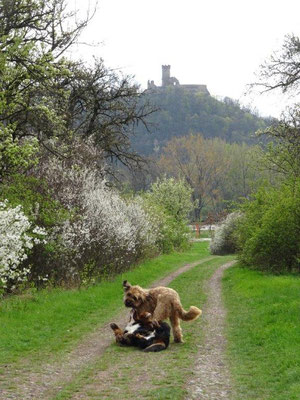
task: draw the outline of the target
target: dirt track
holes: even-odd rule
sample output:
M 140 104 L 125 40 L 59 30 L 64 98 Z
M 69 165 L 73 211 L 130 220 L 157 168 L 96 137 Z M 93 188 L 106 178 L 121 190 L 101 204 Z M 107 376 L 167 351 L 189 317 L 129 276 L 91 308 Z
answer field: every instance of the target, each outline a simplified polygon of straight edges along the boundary
M 189 393 L 187 400 L 193 399 L 221 400 L 232 400 L 232 391 L 231 382 L 224 354 L 226 345 L 226 340 L 224 334 L 226 311 L 223 305 L 221 289 L 221 281 L 224 270 L 232 266 L 236 261 L 232 261 L 221 266 L 214 274 L 208 282 L 208 288 L 207 286 L 208 296 L 207 301 L 203 311 L 204 330 L 205 336 L 204 344 L 199 346 L 199 350 L 195 366 L 193 379 L 188 383 Z
M 27 362 L 22 363 L 18 369 L 13 369 L 8 366 L 5 374 L 1 376 L 0 387 L 2 382 L 9 382 L 9 386 L 5 385 L 4 389 L 0 389 L 0 400 L 26 400 L 30 399 L 39 400 L 44 400 L 49 399 L 56 395 L 61 389 L 60 382 L 68 383 L 81 369 L 99 359 L 106 349 L 113 342 L 112 333 L 108 323 L 98 328 L 84 339 L 76 348 L 61 360 L 50 363 L 46 363 L 37 369 L 38 371 Z M 193 263 L 187 264 L 166 277 L 153 283 L 150 287 L 161 286 L 167 286 L 171 281 L 184 272 L 215 257 L 208 257 Z M 128 318 L 128 312 L 124 311 L 114 318 L 114 322 L 121 326 L 127 322 Z M 98 338 L 101 337 L 101 342 Z

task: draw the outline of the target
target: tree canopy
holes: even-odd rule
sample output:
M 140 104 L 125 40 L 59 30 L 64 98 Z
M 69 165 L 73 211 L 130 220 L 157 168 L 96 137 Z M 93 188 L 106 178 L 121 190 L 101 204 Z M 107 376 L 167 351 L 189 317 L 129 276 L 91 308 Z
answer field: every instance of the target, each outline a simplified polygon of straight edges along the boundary
M 281 173 L 283 176 L 288 177 L 296 178 L 300 176 L 300 106 L 295 97 L 295 104 L 283 111 L 282 115 L 279 121 L 275 121 L 267 129 L 259 130 L 258 135 L 267 137 L 270 141 L 265 153 L 264 162 L 265 167 L 273 171 Z M 262 87 L 264 91 L 279 90 L 285 93 L 296 96 L 299 95 L 300 81 L 300 39 L 293 35 L 287 35 L 281 49 L 273 53 L 271 57 L 261 66 L 259 81 L 252 86 Z
M 153 111 L 147 102 L 141 102 L 143 93 L 128 76 L 121 76 L 105 67 L 102 60 L 95 60 L 94 66 L 87 66 L 82 62 L 69 60 L 65 57 L 66 51 L 77 39 L 89 20 L 89 15 L 82 21 L 72 23 L 74 15 L 66 12 L 66 0 L 0 0 L 0 7 L 0 143 L 0 179 L 12 172 L 25 170 L 33 164 L 35 154 L 41 146 L 59 156 L 66 156 L 74 137 L 79 137 L 83 140 L 92 138 L 95 145 L 100 147 L 105 159 L 117 159 L 129 166 L 133 163 L 138 163 L 142 159 L 131 149 L 129 138 L 138 123 L 146 124 L 145 117 Z

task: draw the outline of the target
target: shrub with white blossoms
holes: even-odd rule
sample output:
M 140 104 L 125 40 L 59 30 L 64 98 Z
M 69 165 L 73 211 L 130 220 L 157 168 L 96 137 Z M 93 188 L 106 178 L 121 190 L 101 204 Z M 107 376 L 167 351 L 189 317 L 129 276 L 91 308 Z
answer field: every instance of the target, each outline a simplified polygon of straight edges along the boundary
M 186 231 L 186 216 L 191 208 L 190 191 L 182 182 L 178 182 L 173 179 L 164 179 L 153 186 L 150 196 L 123 197 L 117 190 L 110 187 L 105 179 L 105 173 L 94 165 L 88 167 L 83 163 L 77 164 L 75 158 L 73 163 L 69 164 L 59 160 L 48 163 L 43 175 L 53 192 L 53 196 L 68 212 L 68 219 L 55 227 L 49 234 L 49 239 L 47 247 L 51 252 L 45 261 L 40 263 L 44 268 L 43 273 L 48 273 L 53 281 L 74 284 L 92 281 L 104 275 L 119 273 L 143 258 L 159 251 L 169 251 L 175 248 L 180 248 L 182 243 L 188 243 L 188 237 Z
M 121 271 L 126 265 L 134 262 L 154 247 L 156 240 L 156 230 L 149 217 L 138 200 L 131 200 L 125 201 L 116 190 L 108 187 L 106 181 L 98 177 L 91 171 L 77 171 L 83 180 L 80 195 L 77 199 L 77 204 L 80 204 L 80 212 L 72 219 L 65 222 L 62 228 L 61 236 L 63 245 L 69 258 L 75 268 L 74 272 L 82 269 L 87 264 L 92 262 L 95 268 L 93 272 L 101 272 L 101 268 L 110 266 L 111 272 Z
M 238 223 L 242 217 L 242 213 L 238 212 L 234 212 L 229 214 L 226 218 L 221 225 L 216 228 L 214 235 L 210 243 L 210 250 L 211 254 L 222 255 L 226 254 L 235 253 L 237 249 L 237 245 L 236 240 L 235 233 Z
M 33 227 L 32 224 L 22 210 L 22 206 L 20 205 L 13 208 L 9 207 L 8 201 L 0 202 L 0 289 L 7 289 L 9 285 L 11 290 L 12 289 L 18 286 L 17 285 L 27 280 L 28 275 L 31 269 L 22 267 L 22 263 L 28 258 L 28 252 L 32 249 L 34 245 L 43 242 L 45 243 L 45 237 L 46 233 L 44 229 L 37 227 Z

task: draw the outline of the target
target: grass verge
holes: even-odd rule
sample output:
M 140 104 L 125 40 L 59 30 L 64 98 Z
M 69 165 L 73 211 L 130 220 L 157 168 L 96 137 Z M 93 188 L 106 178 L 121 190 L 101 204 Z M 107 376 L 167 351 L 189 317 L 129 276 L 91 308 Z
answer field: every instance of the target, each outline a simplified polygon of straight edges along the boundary
M 185 344 L 177 344 L 171 343 L 167 350 L 158 354 L 144 353 L 135 348 L 121 347 L 114 344 L 108 348 L 102 357 L 95 363 L 80 372 L 77 377 L 58 394 L 53 400 L 80 399 L 95 399 L 112 400 L 118 398 L 127 399 L 138 398 L 155 400 L 162 399 L 182 400 L 186 394 L 186 380 L 192 377 L 195 358 L 202 339 L 202 322 L 200 318 L 192 323 L 181 322 Z M 183 305 L 186 309 L 191 305 L 202 307 L 206 300 L 205 283 L 219 266 L 234 258 L 229 256 L 227 257 L 216 257 L 186 272 L 173 280 L 170 286 L 179 292 Z
M 226 270 L 223 281 L 225 301 L 228 312 L 227 318 L 228 326 L 227 330 L 228 336 L 228 355 L 231 366 L 231 370 L 236 386 L 238 400 L 300 400 L 300 278 L 293 276 L 278 276 L 266 275 L 259 272 L 236 267 Z
M 35 292 L 26 295 L 11 297 L 0 302 L 0 367 L 6 364 L 13 364 L 25 357 L 37 362 L 43 360 L 50 355 L 52 356 L 70 348 L 88 332 L 92 331 L 95 327 L 108 321 L 122 308 L 122 293 L 121 284 L 123 279 L 127 279 L 133 284 L 139 284 L 146 287 L 155 280 L 165 276 L 186 263 L 196 261 L 208 256 L 207 243 L 194 243 L 190 250 L 182 253 L 176 253 L 160 256 L 155 259 L 150 260 L 131 270 L 119 275 L 109 282 L 104 282 L 88 288 L 72 290 L 52 289 Z

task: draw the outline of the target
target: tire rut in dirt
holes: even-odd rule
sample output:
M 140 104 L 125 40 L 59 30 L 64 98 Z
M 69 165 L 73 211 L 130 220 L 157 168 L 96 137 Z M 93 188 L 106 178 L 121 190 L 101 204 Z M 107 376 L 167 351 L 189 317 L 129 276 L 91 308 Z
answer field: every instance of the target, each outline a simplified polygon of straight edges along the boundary
M 199 350 L 193 372 L 193 378 L 188 382 L 187 387 L 189 394 L 185 400 L 190 400 L 195 399 L 200 400 L 232 400 L 233 392 L 230 375 L 226 363 L 225 353 L 226 347 L 226 340 L 224 335 L 226 312 L 222 300 L 222 289 L 221 282 L 224 271 L 233 265 L 237 261 L 232 261 L 223 265 L 218 269 L 207 283 L 207 298 L 206 305 L 203 310 L 204 336 L 204 344 L 199 346 Z

